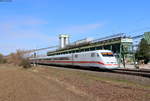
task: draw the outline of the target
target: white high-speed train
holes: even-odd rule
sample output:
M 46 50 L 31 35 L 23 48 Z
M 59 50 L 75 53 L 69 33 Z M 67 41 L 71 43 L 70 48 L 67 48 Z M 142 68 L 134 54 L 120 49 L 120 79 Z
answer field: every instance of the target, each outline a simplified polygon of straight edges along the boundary
M 96 51 L 91 51 L 75 53 L 64 54 L 51 56 L 41 57 L 36 58 L 32 58 L 30 59 L 32 63 L 42 64 L 46 64 L 63 65 L 80 66 L 89 67 L 95 67 L 107 69 L 115 69 L 119 67 L 118 64 L 117 60 L 113 54 L 110 50 L 94 50 Z

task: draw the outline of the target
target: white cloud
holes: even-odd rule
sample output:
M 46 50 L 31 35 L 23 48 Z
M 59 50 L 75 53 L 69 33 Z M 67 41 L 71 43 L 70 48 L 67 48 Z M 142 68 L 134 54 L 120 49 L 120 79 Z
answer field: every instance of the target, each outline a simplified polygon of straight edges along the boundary
M 4 52 L 4 54 L 7 54 L 11 52 L 16 50 L 17 49 L 31 49 L 45 47 L 52 44 L 53 43 L 57 41 L 55 36 L 51 35 L 48 34 L 50 33 L 46 33 L 46 31 L 44 29 L 45 24 L 47 24 L 47 22 L 43 20 L 31 17 L 27 17 L 29 18 L 22 18 L 16 19 L 10 20 L 12 19 L 1 21 L 0 26 L 0 43 L 1 49 L 0 47 L 0 52 Z
M 12 20 L 8 20 L 4 22 L 3 20 L 0 24 L 0 26 L 1 38 L 14 39 L 28 39 L 35 38 L 35 39 L 37 38 L 44 39 L 48 38 L 46 34 L 45 35 L 44 31 L 42 31 L 40 27 L 46 24 L 48 24 L 44 21 L 39 19 L 33 18 L 24 19 L 26 18 L 22 19 L 15 20 L 17 19 Z
M 0 47 L 0 52 L 3 52 L 7 54 L 13 51 L 15 51 L 15 49 L 29 49 L 40 48 L 49 46 L 53 46 L 58 45 L 58 36 L 56 36 L 57 32 L 57 30 L 54 34 L 48 33 L 48 29 L 50 31 L 52 30 L 47 28 L 45 32 L 45 27 L 48 23 L 44 20 L 32 17 L 24 17 L 20 16 L 22 17 L 16 18 L 18 17 L 9 19 L 1 20 L 0 27 L 0 43 L 1 49 Z M 97 23 L 93 24 L 79 25 L 67 27 L 64 28 L 58 29 L 60 33 L 71 33 L 71 35 L 76 34 L 86 33 L 89 32 L 99 29 L 104 25 L 102 24 Z

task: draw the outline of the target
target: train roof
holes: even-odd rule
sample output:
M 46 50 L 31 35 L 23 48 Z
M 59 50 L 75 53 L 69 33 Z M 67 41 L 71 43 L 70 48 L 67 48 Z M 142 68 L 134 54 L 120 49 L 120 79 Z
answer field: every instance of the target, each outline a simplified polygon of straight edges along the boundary
M 113 52 L 110 50 L 95 50 L 93 51 L 89 51 L 83 52 L 73 53 L 74 54 L 89 53 L 93 53 L 94 52 L 98 53 L 105 52 Z M 72 54 L 71 52 L 70 54 L 63 54 L 50 56 L 39 57 L 33 58 L 29 58 L 32 59 L 44 59 L 55 56 L 55 57 L 66 56 Z

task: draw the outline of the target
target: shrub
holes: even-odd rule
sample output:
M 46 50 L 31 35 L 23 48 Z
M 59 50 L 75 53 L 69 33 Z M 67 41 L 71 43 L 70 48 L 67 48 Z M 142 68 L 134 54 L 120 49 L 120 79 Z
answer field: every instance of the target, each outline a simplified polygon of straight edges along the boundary
M 30 68 L 31 66 L 31 65 L 28 59 L 21 59 L 19 66 L 23 67 L 24 68 Z
M 8 56 L 7 57 L 8 63 L 14 64 L 14 65 L 23 67 L 24 68 L 30 68 L 31 66 L 29 61 L 30 60 L 25 57 L 26 54 L 28 54 L 24 51 L 19 50 L 15 53 L 12 53 Z
M 144 60 L 144 63 L 147 64 L 149 62 L 150 58 L 150 46 L 145 39 L 142 39 L 136 52 L 135 56 L 138 61 L 143 60 Z
M 0 53 L 0 64 L 6 63 L 6 59 L 5 58 L 2 53 L 1 55 Z

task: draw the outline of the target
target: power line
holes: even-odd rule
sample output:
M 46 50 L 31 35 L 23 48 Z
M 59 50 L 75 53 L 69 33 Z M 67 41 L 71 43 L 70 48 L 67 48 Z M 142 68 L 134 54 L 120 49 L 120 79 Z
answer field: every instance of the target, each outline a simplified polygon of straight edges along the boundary
M 59 47 L 57 46 L 51 46 L 49 47 L 41 48 L 37 49 L 33 49 L 26 52 L 29 53 L 40 51 L 49 49 Z
M 137 36 L 130 37 L 133 39 L 141 38 L 145 35 L 139 35 Z

